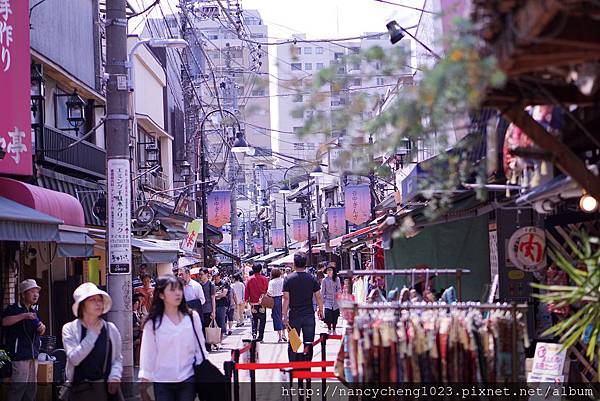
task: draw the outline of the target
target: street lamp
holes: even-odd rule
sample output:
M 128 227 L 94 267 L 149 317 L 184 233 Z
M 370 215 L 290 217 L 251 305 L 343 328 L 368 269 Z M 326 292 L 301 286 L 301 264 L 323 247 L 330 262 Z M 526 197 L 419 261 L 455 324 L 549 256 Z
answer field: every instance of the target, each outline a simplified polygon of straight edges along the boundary
M 311 170 L 310 176 L 315 178 L 319 177 L 323 177 L 325 174 L 322 169 L 319 163 L 313 170 L 312 172 Z
M 75 89 L 68 99 L 66 103 L 67 109 L 67 119 L 70 125 L 74 126 L 77 136 L 79 132 L 79 128 L 83 125 L 84 121 L 84 109 L 85 103 L 83 99 L 79 96 L 76 89 Z
M 236 133 L 236 138 L 232 146 L 231 151 L 235 153 L 246 153 L 246 154 L 250 153 L 254 150 L 253 149 L 247 142 L 242 131 L 240 130 Z M 239 123 L 238 121 L 238 125 L 239 127 Z
M 137 41 L 128 54 L 127 65 L 128 88 L 130 92 L 134 92 L 134 79 L 133 56 L 138 47 L 145 44 L 149 45 L 150 47 L 161 48 L 184 48 L 190 45 L 188 43 L 185 39 L 171 38 L 166 39 L 164 38 L 151 38 Z
M 312 212 L 312 202 L 310 189 L 311 179 L 311 175 L 306 168 L 300 165 L 288 167 L 284 174 L 283 181 L 287 183 L 284 184 L 284 191 L 289 191 L 289 187 L 286 180 L 287 175 L 290 170 L 294 168 L 299 168 L 303 169 L 306 174 L 307 178 L 307 204 L 306 211 L 308 230 L 308 242 L 309 260 L 309 264 L 312 268 L 313 263 L 312 246 L 311 220 Z M 280 189 L 280 193 L 290 193 L 288 192 L 282 192 Z M 287 241 L 286 243 L 286 255 L 287 253 Z M 285 200 L 285 194 L 284 197 Z
M 187 181 L 187 179 L 191 174 L 191 164 L 186 160 L 185 160 L 181 163 L 180 168 L 180 176 L 184 179 L 182 180 Z
M 395 45 L 399 41 L 404 37 L 404 33 L 409 36 L 424 48 L 438 60 L 442 59 L 439 55 L 403 27 L 396 21 L 392 20 L 386 24 L 387 29 L 390 36 L 390 42 Z

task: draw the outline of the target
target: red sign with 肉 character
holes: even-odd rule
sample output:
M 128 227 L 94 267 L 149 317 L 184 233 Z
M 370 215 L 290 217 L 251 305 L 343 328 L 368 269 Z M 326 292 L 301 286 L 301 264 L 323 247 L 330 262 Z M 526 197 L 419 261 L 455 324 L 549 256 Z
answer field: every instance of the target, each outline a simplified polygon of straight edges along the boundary
M 30 46 L 28 12 L 29 2 L 18 0 L 0 0 L 0 154 L 4 154 L 4 158 L 0 158 L 0 173 L 19 175 L 32 175 L 32 144 L 30 94 L 30 57 L 29 52 Z

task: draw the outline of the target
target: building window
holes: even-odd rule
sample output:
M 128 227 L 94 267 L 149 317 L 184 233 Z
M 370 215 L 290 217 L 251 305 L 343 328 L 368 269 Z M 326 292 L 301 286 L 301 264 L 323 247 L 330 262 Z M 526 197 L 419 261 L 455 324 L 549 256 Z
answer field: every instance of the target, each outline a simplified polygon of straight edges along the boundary
M 316 50 L 316 54 L 323 54 L 324 52 L 324 48 L 320 47 L 317 47 Z
M 376 84 L 379 85 L 384 85 L 384 78 L 377 78 L 376 80 Z
M 376 70 L 380 70 L 381 68 L 381 64 L 380 62 L 376 62 L 375 64 L 375 68 Z
M 297 118 L 295 119 L 303 118 L 304 114 L 302 109 L 293 109 L 291 113 L 292 118 Z
M 314 143 L 307 143 L 306 145 L 306 149 L 310 151 L 316 149 L 316 147 Z
M 320 70 L 324 68 L 324 63 L 316 63 L 316 70 Z
M 302 63 L 291 63 L 291 70 L 294 71 L 301 71 L 302 69 Z
M 338 52 L 334 53 L 334 58 L 335 60 L 339 60 L 343 59 L 344 55 L 344 53 L 343 53 Z
M 265 89 L 263 88 L 259 88 L 257 89 L 253 89 L 252 92 L 252 96 L 265 96 Z
M 303 102 L 303 95 L 301 94 L 296 94 L 295 96 L 294 94 L 293 102 L 299 103 L 297 102 Z
M 304 64 L 305 70 L 309 71 L 312 70 L 312 63 L 306 63 Z
M 359 78 L 357 78 L 352 81 L 352 86 L 361 86 L 362 84 L 362 80 Z
M 299 151 L 303 151 L 304 149 L 304 143 L 294 143 L 294 150 Z
M 309 55 L 312 54 L 312 48 L 310 47 L 305 47 L 304 49 L 304 53 L 305 55 Z
M 353 47 L 350 49 L 352 54 L 359 54 L 360 52 L 360 47 Z
M 260 33 L 252 33 L 250 34 L 251 38 L 264 38 L 265 36 L 264 34 Z

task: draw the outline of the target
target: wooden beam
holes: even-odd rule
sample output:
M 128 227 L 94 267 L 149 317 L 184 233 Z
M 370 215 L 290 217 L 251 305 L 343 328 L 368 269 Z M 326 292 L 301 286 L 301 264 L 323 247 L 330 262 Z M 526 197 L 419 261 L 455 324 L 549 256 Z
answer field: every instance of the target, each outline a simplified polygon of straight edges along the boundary
M 566 174 L 569 175 L 589 193 L 597 199 L 600 199 L 600 177 L 596 176 L 589 170 L 581 159 L 567 146 L 561 142 L 554 136 L 549 133 L 526 112 L 522 105 L 516 105 L 507 109 L 504 114 L 508 119 L 518 127 L 540 147 L 545 150 L 551 152 L 555 159 L 555 163 L 560 170 Z

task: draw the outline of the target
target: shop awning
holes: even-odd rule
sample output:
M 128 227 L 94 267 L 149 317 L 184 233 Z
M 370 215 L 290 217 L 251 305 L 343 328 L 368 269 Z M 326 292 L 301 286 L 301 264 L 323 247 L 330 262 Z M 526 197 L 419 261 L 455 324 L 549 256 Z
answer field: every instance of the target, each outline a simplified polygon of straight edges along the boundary
M 277 259 L 268 264 L 271 266 L 275 266 L 292 265 L 294 262 L 294 256 L 295 252 L 291 252 L 291 253 L 279 259 Z
M 58 249 L 58 255 L 64 257 L 89 257 L 94 256 L 94 246 L 96 242 L 84 232 L 78 232 L 61 229 L 59 232 Z
M 13 201 L 42 213 L 55 217 L 61 220 L 68 225 L 80 227 L 85 226 L 85 221 L 83 208 L 77 199 L 70 195 L 63 193 L 28 184 L 8 178 L 0 177 L 0 195 Z
M 209 247 L 216 252 L 216 253 L 221 254 L 238 262 L 240 261 L 240 258 L 237 256 L 216 245 L 212 244 L 209 244 Z
M 276 251 L 263 256 L 262 256 L 257 259 L 256 258 L 256 262 L 269 262 L 275 259 L 280 257 L 285 254 L 285 251 Z
M 167 241 L 132 238 L 131 241 L 132 248 L 135 248 L 141 252 L 143 263 L 169 263 L 176 262 L 180 253 L 179 246 L 179 241 Z
M 35 241 L 46 242 L 57 241 L 59 238 L 59 231 L 58 226 L 64 222 L 59 219 L 22 205 L 14 201 L 0 196 L 0 240 L 13 241 Z

